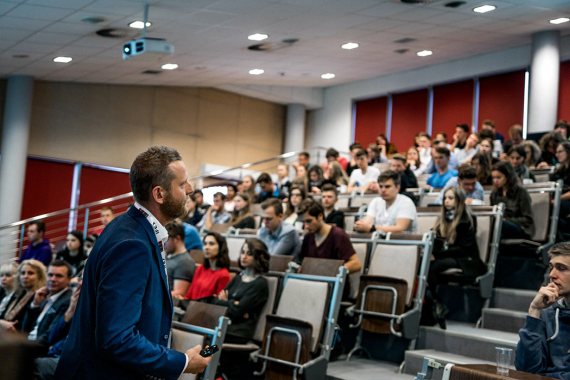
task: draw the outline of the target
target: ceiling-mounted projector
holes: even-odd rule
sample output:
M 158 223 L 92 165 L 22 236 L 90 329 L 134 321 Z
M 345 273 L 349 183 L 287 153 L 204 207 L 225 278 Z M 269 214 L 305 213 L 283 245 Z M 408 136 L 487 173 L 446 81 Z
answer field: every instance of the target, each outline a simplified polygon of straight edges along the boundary
M 166 55 L 170 55 L 174 53 L 174 46 L 166 41 L 165 39 L 151 38 L 146 37 L 129 41 L 123 45 L 122 54 L 124 60 L 130 59 L 143 54 Z

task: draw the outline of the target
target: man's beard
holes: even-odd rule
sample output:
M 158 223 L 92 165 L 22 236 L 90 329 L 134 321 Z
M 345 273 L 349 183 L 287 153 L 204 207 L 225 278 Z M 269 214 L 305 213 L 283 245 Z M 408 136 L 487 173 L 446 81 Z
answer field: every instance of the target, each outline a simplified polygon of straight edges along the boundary
M 166 196 L 165 196 L 163 204 L 160 205 L 160 209 L 163 215 L 167 217 L 169 220 L 173 220 L 177 218 L 186 216 L 188 212 L 186 208 L 186 199 L 181 200 L 179 201 L 175 200 L 169 192 L 166 192 Z

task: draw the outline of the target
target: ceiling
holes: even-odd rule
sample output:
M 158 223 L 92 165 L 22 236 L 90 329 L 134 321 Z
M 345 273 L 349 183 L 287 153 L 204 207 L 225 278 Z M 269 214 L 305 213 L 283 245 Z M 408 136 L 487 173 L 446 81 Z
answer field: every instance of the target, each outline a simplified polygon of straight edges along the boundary
M 165 38 L 176 48 L 173 56 L 153 57 L 145 55 L 124 62 L 121 55 L 123 42 L 137 36 L 140 31 L 128 28 L 128 22 L 143 18 L 144 0 L 0 0 L 0 77 L 18 74 L 30 75 L 39 80 L 102 83 L 222 87 L 226 86 L 255 85 L 301 87 L 324 87 L 370 78 L 530 43 L 532 32 L 557 29 L 564 35 L 570 34 L 570 23 L 555 25 L 549 24 L 549 19 L 570 15 L 570 0 L 524 0 L 470 1 L 458 8 L 448 8 L 445 1 L 435 0 L 419 5 L 404 4 L 397 0 L 150 0 L 149 19 L 153 24 L 146 36 Z M 257 32 L 267 33 L 274 50 L 262 52 L 246 49 L 255 41 L 248 41 L 247 36 Z M 102 38 L 94 32 L 105 28 L 125 29 L 126 36 L 119 38 Z M 497 11 L 476 15 L 471 9 L 486 3 L 497 5 Z M 360 48 L 350 51 L 341 49 L 340 44 L 350 41 L 360 43 Z M 68 64 L 55 63 L 51 60 L 57 56 L 70 56 L 74 60 Z M 179 70 L 162 71 L 160 65 L 167 62 L 179 64 Z M 433 56 L 417 57 L 416 52 L 425 49 L 433 50 Z M 254 76 L 247 73 L 252 68 L 265 69 L 264 75 Z M 322 80 L 319 75 L 329 72 L 337 75 L 333 80 Z M 103 20 L 96 24 L 82 21 L 89 17 L 97 17 Z M 291 37 L 299 40 L 290 46 L 280 42 Z M 158 75 L 141 74 L 148 69 L 160 70 Z M 406 43 L 395 42 L 402 39 L 414 39 Z M 408 49 L 403 53 L 394 52 L 400 49 Z

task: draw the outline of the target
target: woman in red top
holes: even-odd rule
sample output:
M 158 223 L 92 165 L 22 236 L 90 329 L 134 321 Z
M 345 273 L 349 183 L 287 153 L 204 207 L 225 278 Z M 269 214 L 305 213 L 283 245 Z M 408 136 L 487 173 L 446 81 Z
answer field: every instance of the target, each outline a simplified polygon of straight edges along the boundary
M 229 268 L 230 262 L 227 243 L 225 238 L 219 234 L 214 232 L 210 232 L 205 235 L 203 242 L 204 244 L 204 253 L 205 259 L 204 264 L 196 268 L 191 285 L 186 294 L 184 299 L 193 300 L 197 300 L 206 299 L 219 294 L 226 286 L 230 280 Z

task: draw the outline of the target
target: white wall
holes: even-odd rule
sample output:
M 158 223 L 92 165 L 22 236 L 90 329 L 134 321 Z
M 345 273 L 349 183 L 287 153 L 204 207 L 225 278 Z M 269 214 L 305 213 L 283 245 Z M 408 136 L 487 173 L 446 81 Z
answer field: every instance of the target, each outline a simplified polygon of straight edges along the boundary
M 353 139 L 352 122 L 352 107 L 355 100 L 378 97 L 383 95 L 424 88 L 432 85 L 458 81 L 479 76 L 485 76 L 495 73 L 512 71 L 530 66 L 531 50 L 529 36 L 529 44 L 524 46 L 467 58 L 399 73 L 351 83 L 328 88 L 324 90 L 323 101 L 323 108 L 311 112 L 308 119 L 308 128 L 305 143 L 307 147 L 316 146 L 330 146 L 340 150 L 346 150 Z M 570 59 L 570 36 L 561 39 L 561 60 Z

